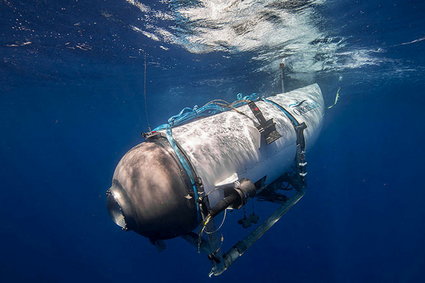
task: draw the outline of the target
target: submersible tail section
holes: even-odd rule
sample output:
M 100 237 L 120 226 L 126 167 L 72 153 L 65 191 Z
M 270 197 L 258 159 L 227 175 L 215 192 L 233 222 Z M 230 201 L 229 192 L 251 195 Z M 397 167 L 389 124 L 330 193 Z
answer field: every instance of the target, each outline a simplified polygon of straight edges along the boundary
M 154 243 L 163 240 L 181 236 L 207 253 L 213 265 L 211 275 L 218 275 L 222 273 L 275 223 L 304 195 L 306 168 L 305 152 L 312 145 L 320 130 L 324 111 L 324 102 L 319 86 L 315 84 L 292 91 L 264 98 L 254 95 L 243 97 L 231 104 L 218 100 L 199 108 L 186 108 L 178 115 L 172 117 L 167 123 L 146 134 L 146 141 L 136 146 L 126 153 L 117 166 L 113 178 L 111 187 L 107 192 L 107 204 L 114 222 L 126 230 L 132 230 L 148 238 Z M 214 219 L 220 213 L 228 209 L 237 209 L 245 205 L 251 199 L 259 199 L 277 203 L 281 205 L 267 220 L 238 242 L 228 252 L 223 252 L 220 247 L 220 240 L 212 231 L 216 230 Z M 282 181 L 288 182 L 293 190 L 292 196 L 286 196 L 279 193 Z M 207 236 L 203 235 L 203 231 L 208 231 Z M 193 232 L 199 226 L 198 233 Z

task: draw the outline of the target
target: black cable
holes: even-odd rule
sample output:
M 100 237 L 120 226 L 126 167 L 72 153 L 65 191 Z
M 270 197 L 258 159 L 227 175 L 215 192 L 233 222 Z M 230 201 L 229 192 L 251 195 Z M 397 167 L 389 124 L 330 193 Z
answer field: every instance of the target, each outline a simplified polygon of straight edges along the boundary
M 146 52 L 144 52 L 144 101 L 145 115 L 146 121 L 148 125 L 148 130 L 151 131 L 151 128 L 148 115 L 147 98 L 147 59 Z

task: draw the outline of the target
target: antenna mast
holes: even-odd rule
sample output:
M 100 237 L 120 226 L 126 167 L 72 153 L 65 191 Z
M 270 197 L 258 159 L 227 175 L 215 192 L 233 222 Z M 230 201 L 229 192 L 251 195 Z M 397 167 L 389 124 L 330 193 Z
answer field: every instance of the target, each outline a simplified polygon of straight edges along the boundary
M 283 58 L 279 66 L 281 73 L 280 75 L 281 79 L 281 88 L 283 94 L 285 92 L 284 83 L 284 71 L 285 63 L 285 59 Z
M 145 115 L 146 121 L 148 125 L 148 130 L 151 131 L 151 127 L 150 126 L 148 114 L 147 99 L 147 56 L 145 51 L 144 54 L 144 101 Z

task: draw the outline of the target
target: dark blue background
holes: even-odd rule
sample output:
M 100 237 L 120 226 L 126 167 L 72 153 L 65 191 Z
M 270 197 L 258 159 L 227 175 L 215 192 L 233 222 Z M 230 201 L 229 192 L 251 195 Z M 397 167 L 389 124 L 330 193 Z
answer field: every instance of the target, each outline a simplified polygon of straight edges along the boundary
M 233 99 L 237 92 L 273 93 L 279 86 L 271 84 L 269 74 L 253 72 L 259 63 L 249 60 L 249 54 L 234 54 L 226 60 L 219 53 L 193 55 L 174 45 L 165 53 L 155 43 L 133 33 L 127 26 L 138 16 L 134 8 L 122 1 L 99 1 L 5 1 L 1 2 L 0 85 L 0 177 L 2 181 L 0 200 L 0 277 L 2 282 L 113 282 L 230 281 L 265 282 L 419 282 L 425 281 L 425 187 L 422 183 L 425 135 L 424 122 L 424 41 L 406 45 L 399 45 L 425 36 L 422 1 L 343 1 L 319 8 L 327 20 L 327 28 L 336 27 L 333 33 L 349 37 L 347 49 L 358 47 L 383 48 L 382 58 L 391 58 L 377 66 L 316 74 L 316 81 L 321 85 L 327 105 L 332 104 L 336 90 L 341 86 L 341 98 L 337 106 L 327 111 L 322 133 L 309 155 L 309 190 L 304 199 L 293 209 L 224 274 L 220 278 L 208 279 L 209 263 L 205 256 L 197 254 L 191 246 L 179 239 L 169 241 L 167 250 L 160 253 L 145 239 L 133 233 L 125 233 L 113 224 L 106 212 L 104 194 L 110 183 L 114 168 L 121 157 L 130 147 L 142 141 L 139 134 L 147 128 L 143 103 L 143 49 L 148 52 L 148 102 L 150 123 L 155 127 L 184 107 L 204 103 L 214 98 Z M 89 51 L 65 48 L 66 41 L 74 44 L 84 41 L 92 47 Z M 35 31 L 15 31 L 16 19 L 28 21 Z M 109 21 L 98 15 L 101 10 L 110 11 L 126 21 Z M 235 219 L 231 218 L 224 228 L 235 234 Z M 6 45 L 32 40 L 30 45 L 13 48 Z M 288 89 L 300 86 L 303 82 L 288 79 Z M 74 27 L 76 21 L 85 26 L 83 34 Z M 149 3 L 160 9 L 162 5 Z

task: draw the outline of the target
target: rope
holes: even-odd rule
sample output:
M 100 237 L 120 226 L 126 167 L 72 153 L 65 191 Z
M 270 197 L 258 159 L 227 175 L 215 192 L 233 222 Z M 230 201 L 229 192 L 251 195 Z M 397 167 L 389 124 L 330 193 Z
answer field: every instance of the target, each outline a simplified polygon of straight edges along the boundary
M 224 212 L 222 221 L 218 228 L 217 228 L 213 231 L 207 231 L 206 228 L 208 224 L 211 220 L 212 219 L 211 215 L 208 215 L 204 221 L 203 224 L 202 229 L 199 231 L 198 236 L 198 252 L 200 252 L 202 241 L 202 236 L 204 232 L 209 235 L 213 234 L 217 232 L 221 229 L 225 222 L 227 214 L 227 209 L 225 209 Z
M 237 95 L 238 100 L 231 103 L 228 103 L 227 101 L 220 99 L 213 100 L 200 107 L 196 105 L 192 108 L 186 107 L 181 110 L 178 114 L 173 116 L 168 119 L 168 123 L 159 126 L 154 129 L 154 131 L 165 130 L 170 127 L 181 125 L 191 120 L 198 118 L 212 115 L 224 112 L 228 110 L 232 110 L 236 112 L 241 115 L 245 116 L 256 124 L 257 122 L 249 116 L 235 108 L 244 105 L 252 101 L 257 101 L 260 97 L 255 93 L 242 97 L 241 93 Z
M 205 228 L 204 232 L 208 234 L 212 234 L 218 232 L 222 227 L 225 222 L 227 214 L 227 209 L 225 209 L 224 212 L 223 218 L 221 223 L 217 229 L 213 231 L 207 231 Z

